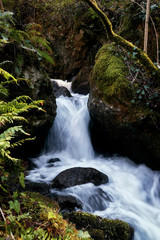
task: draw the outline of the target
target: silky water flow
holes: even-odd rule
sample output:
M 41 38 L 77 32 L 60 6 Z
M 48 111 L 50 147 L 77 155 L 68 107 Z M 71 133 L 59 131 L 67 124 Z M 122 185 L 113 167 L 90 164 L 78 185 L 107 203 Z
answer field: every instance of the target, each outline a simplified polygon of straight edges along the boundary
M 73 94 L 71 98 L 60 96 L 62 97 L 57 98 L 57 116 L 46 140 L 45 146 L 41 154 L 38 158 L 32 160 L 36 167 L 32 169 L 27 177 L 28 180 L 36 182 L 51 182 L 61 171 L 74 167 L 91 167 L 96 169 L 105 174 L 109 177 L 109 183 L 96 186 L 91 183 L 71 187 L 58 192 L 55 188 L 51 190 L 52 194 L 57 193 L 60 195 L 72 195 L 81 201 L 83 206 L 83 211 L 89 212 L 106 218 L 123 220 L 129 223 L 135 230 L 134 240 L 160 240 L 160 172 L 155 172 L 151 170 L 144 165 L 137 165 L 135 164 L 127 158 L 115 156 L 109 158 L 105 158 L 101 156 L 96 156 L 92 147 L 88 127 L 90 119 L 87 107 L 88 96 Z M 49 160 L 53 158 L 59 158 L 60 160 L 53 165 L 49 164 Z M 109 196 L 110 201 L 107 200 Z

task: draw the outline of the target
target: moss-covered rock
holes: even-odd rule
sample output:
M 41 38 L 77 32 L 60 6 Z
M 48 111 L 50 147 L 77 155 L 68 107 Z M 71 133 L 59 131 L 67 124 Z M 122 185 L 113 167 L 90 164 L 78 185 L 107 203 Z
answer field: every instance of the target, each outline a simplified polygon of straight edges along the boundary
M 106 153 L 119 153 L 122 155 L 127 156 L 139 163 L 143 162 L 153 169 L 160 169 L 160 134 L 158 129 L 160 129 L 159 123 L 160 118 L 160 114 L 154 110 L 150 110 L 147 106 L 144 101 L 138 98 L 137 102 L 135 98 L 138 86 L 135 82 L 134 86 L 129 79 L 129 68 L 126 67 L 126 63 L 124 60 L 123 51 L 121 51 L 112 44 L 110 45 L 106 45 L 101 48 L 96 57 L 96 61 L 90 79 L 90 94 L 88 104 L 89 111 L 93 122 L 91 130 L 92 136 L 92 140 L 96 150 Z
M 134 232 L 132 227 L 131 227 L 126 223 L 120 220 L 112 220 L 104 218 L 87 213 L 83 213 L 79 211 L 79 212 L 66 213 L 65 212 L 64 217 L 73 223 L 75 223 L 78 229 L 85 228 L 89 233 L 93 239 L 102 240 L 106 240 L 104 239 L 111 240 L 129 240 L 133 239 Z
M 118 99 L 122 101 L 124 101 L 132 99 L 133 95 L 133 88 L 131 88 L 130 83 L 127 78 L 128 74 L 128 69 L 123 60 L 123 56 L 120 56 L 114 44 L 107 44 L 109 45 L 104 45 L 99 51 L 96 56 L 96 60 L 94 68 L 92 72 L 91 85 L 92 86 L 95 84 L 99 89 L 101 94 L 101 98 L 104 100 L 108 101 L 113 98 Z

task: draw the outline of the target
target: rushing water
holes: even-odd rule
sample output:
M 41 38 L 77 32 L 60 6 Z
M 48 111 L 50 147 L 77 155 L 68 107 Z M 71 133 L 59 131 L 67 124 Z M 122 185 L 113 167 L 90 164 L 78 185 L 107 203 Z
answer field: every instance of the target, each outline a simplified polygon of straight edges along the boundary
M 44 150 L 42 152 L 41 156 L 33 160 L 36 165 L 35 169 L 31 170 L 27 178 L 32 181 L 39 182 L 49 182 L 55 178 L 55 176 L 64 170 L 73 167 L 93 167 L 109 176 L 109 183 L 98 186 L 98 187 L 90 183 L 68 188 L 58 193 L 67 195 L 66 194 L 74 196 L 83 203 L 83 210 L 104 217 L 114 219 L 118 218 L 127 222 L 135 229 L 135 240 L 160 240 L 160 172 L 154 172 L 144 165 L 137 165 L 130 161 L 129 159 L 116 156 L 109 158 L 105 158 L 101 156 L 96 156 L 93 150 L 88 129 L 89 117 L 87 109 L 87 103 L 88 97 L 83 95 L 73 94 L 73 98 L 61 97 L 57 98 L 57 106 L 58 106 L 56 119 L 47 138 Z M 47 162 L 52 158 L 58 158 L 62 161 L 57 162 L 52 166 Z M 59 191 L 52 189 L 53 193 Z M 112 201 L 108 201 L 108 195 L 111 200 Z

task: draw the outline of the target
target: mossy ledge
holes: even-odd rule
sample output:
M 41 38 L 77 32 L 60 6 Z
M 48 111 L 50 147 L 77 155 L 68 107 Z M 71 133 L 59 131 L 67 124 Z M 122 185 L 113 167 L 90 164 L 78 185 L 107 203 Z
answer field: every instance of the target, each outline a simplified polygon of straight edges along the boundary
M 134 235 L 134 231 L 132 227 L 128 224 L 120 220 L 116 219 L 117 220 L 112 220 L 104 218 L 87 213 L 85 213 L 78 211 L 79 212 L 66 213 L 64 214 L 64 218 L 75 224 L 77 229 L 81 229 L 83 228 L 87 230 L 92 238 L 92 239 L 99 240 L 106 240 L 104 239 L 111 240 L 132 240 Z

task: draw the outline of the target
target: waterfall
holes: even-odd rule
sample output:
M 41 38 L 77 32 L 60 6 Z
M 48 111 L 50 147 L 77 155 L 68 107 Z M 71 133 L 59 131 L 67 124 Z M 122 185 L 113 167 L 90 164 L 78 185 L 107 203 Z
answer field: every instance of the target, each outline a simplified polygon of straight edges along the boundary
M 134 240 L 160 240 L 160 173 L 149 169 L 144 165 L 137 165 L 135 164 L 127 158 L 116 156 L 105 158 L 102 156 L 96 156 L 92 147 L 88 128 L 89 120 L 89 115 L 87 109 L 88 96 L 85 96 L 77 94 L 72 94 L 73 98 L 63 97 L 57 98 L 57 106 L 58 106 L 56 119 L 47 137 L 44 149 L 39 157 L 32 160 L 36 166 L 34 169 L 32 169 L 27 177 L 30 181 L 39 182 L 50 182 L 61 172 L 66 169 L 73 167 L 91 167 L 96 169 L 105 174 L 109 177 L 109 183 L 96 186 L 91 183 L 71 187 L 60 191 L 53 189 L 50 191 L 53 193 L 73 195 L 82 202 L 83 210 L 100 216 L 112 219 L 120 219 L 129 223 L 135 230 Z M 56 162 L 53 165 L 49 164 L 49 159 L 59 158 L 61 160 Z

